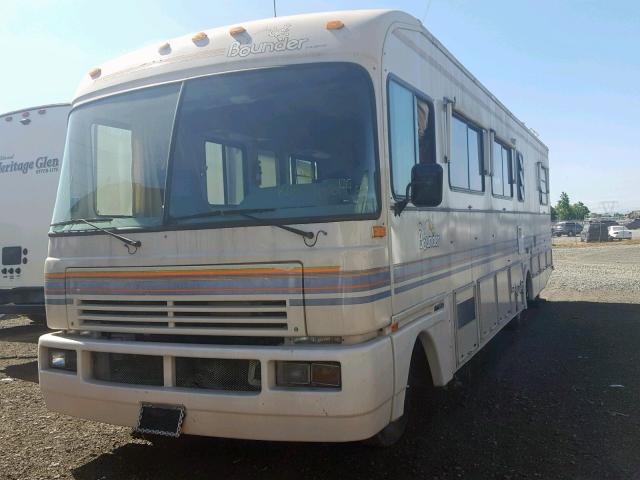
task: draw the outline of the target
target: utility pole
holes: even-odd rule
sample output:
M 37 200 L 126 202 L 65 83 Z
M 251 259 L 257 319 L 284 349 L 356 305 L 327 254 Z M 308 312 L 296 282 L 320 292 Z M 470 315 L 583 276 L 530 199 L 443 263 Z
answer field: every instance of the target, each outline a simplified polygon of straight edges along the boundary
M 276 0 L 273 0 L 273 12 L 274 18 L 277 17 L 276 4 Z

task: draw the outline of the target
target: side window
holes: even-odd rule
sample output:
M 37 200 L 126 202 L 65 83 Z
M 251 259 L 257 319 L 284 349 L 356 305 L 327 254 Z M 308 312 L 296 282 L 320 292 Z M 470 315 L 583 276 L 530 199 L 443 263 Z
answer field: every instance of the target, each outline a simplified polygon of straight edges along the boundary
M 449 164 L 449 181 L 451 187 L 480 192 L 484 191 L 484 178 L 482 174 L 483 157 L 482 138 L 481 130 L 457 116 L 453 116 L 452 121 L 451 137 L 452 147 L 451 158 Z
M 301 159 L 302 158 L 291 157 L 290 162 L 290 180 L 291 184 L 308 184 L 315 183 L 318 177 L 317 164 L 315 160 Z
M 543 164 L 538 164 L 539 168 L 539 181 L 540 205 L 548 205 L 549 201 L 549 183 L 548 168 L 541 165 Z
M 517 197 L 518 201 L 524 201 L 525 195 L 524 167 L 524 163 L 523 156 L 521 152 L 517 152 L 516 157 L 516 179 Z
M 95 201 L 95 210 L 98 215 L 133 215 L 133 153 L 132 134 L 131 130 L 98 124 L 93 126 L 93 140 L 96 159 L 96 181 L 97 185 Z
M 513 197 L 513 186 L 511 182 L 512 175 L 511 174 L 512 165 L 511 156 L 511 149 L 499 142 L 494 140 L 493 145 L 493 166 L 492 189 L 493 194 L 497 196 L 509 197 Z
M 389 126 L 392 186 L 394 197 L 405 197 L 406 189 L 411 180 L 411 169 L 417 163 L 436 163 L 435 156 L 435 143 L 434 112 L 432 102 L 415 94 L 410 90 L 391 80 L 389 84 Z
M 228 146 L 221 144 L 207 141 L 205 144 L 205 157 L 206 179 L 207 199 L 210 205 L 236 205 L 242 202 L 244 198 L 244 155 L 242 150 L 236 147 Z

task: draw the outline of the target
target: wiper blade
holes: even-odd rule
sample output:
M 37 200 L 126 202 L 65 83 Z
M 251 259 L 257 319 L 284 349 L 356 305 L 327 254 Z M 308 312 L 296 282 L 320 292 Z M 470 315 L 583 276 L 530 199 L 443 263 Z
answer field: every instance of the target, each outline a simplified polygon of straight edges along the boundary
M 213 210 L 185 216 L 178 217 L 174 217 L 174 220 L 201 218 L 218 216 L 237 215 L 245 217 L 258 222 L 260 226 L 273 226 L 296 234 L 308 239 L 312 239 L 316 236 L 314 233 L 306 231 L 293 227 L 279 223 L 273 223 L 249 214 L 254 213 L 259 213 L 275 211 L 277 208 L 253 208 L 251 209 L 235 209 Z
M 260 213 L 264 212 L 275 211 L 275 208 L 254 208 L 250 209 L 226 209 L 214 210 L 188 215 L 176 217 L 171 217 L 175 220 L 181 220 L 201 218 L 220 216 L 232 215 L 237 214 L 244 215 L 250 213 Z
M 99 218 L 81 219 L 74 219 L 53 223 L 49 226 L 61 226 L 87 222 L 107 222 L 115 219 L 112 217 L 97 217 Z
M 101 231 L 125 243 L 125 245 L 135 247 L 136 249 L 142 246 L 142 242 L 138 240 L 134 240 L 119 234 L 110 231 L 96 225 L 91 222 L 102 221 L 108 221 L 113 220 L 113 218 L 107 217 L 101 217 L 97 219 L 76 219 L 63 222 L 54 223 L 50 226 L 56 226 L 67 225 L 77 223 L 83 223 L 88 225 L 92 227 L 97 230 Z M 134 252 L 130 251 L 130 253 L 136 253 Z

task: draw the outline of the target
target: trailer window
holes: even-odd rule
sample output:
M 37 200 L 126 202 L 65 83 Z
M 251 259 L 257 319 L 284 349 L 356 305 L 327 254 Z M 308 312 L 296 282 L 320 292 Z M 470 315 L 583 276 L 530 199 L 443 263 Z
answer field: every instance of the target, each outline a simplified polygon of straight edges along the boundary
M 290 162 L 290 184 L 312 184 L 318 179 L 317 170 L 317 164 L 315 160 L 308 160 L 299 158 L 291 157 Z
M 452 146 L 452 152 L 449 164 L 449 181 L 451 187 L 461 189 L 480 192 L 484 191 L 484 178 L 482 172 L 483 159 L 482 136 L 481 130 L 472 125 L 460 117 L 454 116 L 452 120 L 451 138 Z
M 516 177 L 517 195 L 518 201 L 524 201 L 525 195 L 525 190 L 524 167 L 524 163 L 523 156 L 521 152 L 517 152 L 516 157 Z
M 511 149 L 494 139 L 493 146 L 493 165 L 492 188 L 493 195 L 504 197 L 513 197 L 513 190 L 511 168 Z
M 132 134 L 131 130 L 104 125 L 94 125 L 93 133 L 96 171 L 96 214 L 101 215 L 131 215 L 133 210 L 133 186 L 132 177 L 133 155 Z
M 392 79 L 389 83 L 389 121 L 392 186 L 394 197 L 405 197 L 406 189 L 411 180 L 411 169 L 417 163 L 435 163 L 435 136 L 433 108 L 431 102 L 415 94 Z

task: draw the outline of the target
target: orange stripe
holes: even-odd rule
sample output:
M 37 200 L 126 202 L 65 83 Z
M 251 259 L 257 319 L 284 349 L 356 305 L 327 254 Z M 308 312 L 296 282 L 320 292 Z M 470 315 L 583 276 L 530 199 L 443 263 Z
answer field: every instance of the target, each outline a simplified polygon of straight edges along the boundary
M 202 274 L 209 275 L 247 275 L 252 276 L 264 274 L 285 274 L 309 272 L 310 273 L 339 273 L 339 267 L 336 266 L 332 267 L 318 267 L 305 269 L 298 267 L 288 269 L 266 268 L 235 269 L 195 270 L 129 271 L 113 271 L 105 272 L 99 271 L 63 273 L 48 273 L 45 278 L 82 278 L 86 277 L 90 278 L 95 277 L 128 277 L 132 276 L 143 277 L 174 276 L 185 276 Z
M 290 269 L 268 269 L 264 268 L 246 269 L 191 270 L 141 271 L 105 272 L 98 271 L 65 273 L 52 273 L 46 274 L 46 278 L 58 279 L 71 278 L 117 278 L 140 277 L 180 277 L 202 275 L 216 276 L 227 275 L 252 277 L 267 274 L 290 275 L 293 273 L 307 274 L 330 273 L 340 276 L 351 276 L 355 277 L 369 275 L 373 272 L 385 271 L 388 267 L 381 267 L 374 269 L 352 272 L 340 272 L 339 267 L 322 267 L 308 268 L 302 269 L 297 267 Z M 308 275 L 312 278 L 322 278 L 322 277 Z

